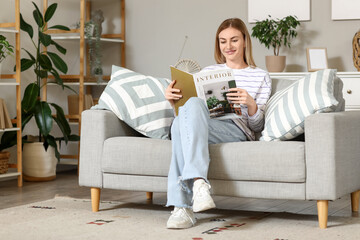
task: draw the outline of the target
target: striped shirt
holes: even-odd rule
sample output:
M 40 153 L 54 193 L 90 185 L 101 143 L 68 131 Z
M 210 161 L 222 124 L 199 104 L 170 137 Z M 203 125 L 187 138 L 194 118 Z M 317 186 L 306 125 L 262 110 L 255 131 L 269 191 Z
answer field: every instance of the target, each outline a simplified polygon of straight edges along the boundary
M 249 140 L 255 140 L 254 132 L 258 132 L 262 131 L 264 124 L 264 110 L 271 93 L 271 80 L 267 72 L 257 67 L 249 67 L 242 69 L 233 69 L 234 76 L 236 83 L 237 88 L 245 89 L 248 93 L 255 101 L 258 107 L 257 112 L 253 115 L 249 117 L 247 105 L 241 104 L 242 118 L 233 120 L 244 132 L 248 136 Z M 223 69 L 230 68 L 225 64 L 216 64 L 204 68 L 202 71 L 206 71 Z

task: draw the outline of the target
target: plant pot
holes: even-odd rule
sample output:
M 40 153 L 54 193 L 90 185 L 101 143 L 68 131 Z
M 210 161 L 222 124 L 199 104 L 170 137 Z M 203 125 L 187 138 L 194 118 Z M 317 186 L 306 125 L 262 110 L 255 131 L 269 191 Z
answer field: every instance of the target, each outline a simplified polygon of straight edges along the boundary
M 24 143 L 23 150 L 23 176 L 24 180 L 29 181 L 48 181 L 56 179 L 56 170 L 57 160 L 55 156 L 55 151 L 53 147 L 49 146 L 46 152 L 42 142 L 36 142 L 34 143 Z
M 7 173 L 8 169 L 8 164 L 10 156 L 10 152 L 6 151 L 0 151 L 0 174 L 4 174 Z
M 286 56 L 266 56 L 265 59 L 266 65 L 266 69 L 267 67 L 268 72 L 280 72 L 284 71 L 286 64 Z

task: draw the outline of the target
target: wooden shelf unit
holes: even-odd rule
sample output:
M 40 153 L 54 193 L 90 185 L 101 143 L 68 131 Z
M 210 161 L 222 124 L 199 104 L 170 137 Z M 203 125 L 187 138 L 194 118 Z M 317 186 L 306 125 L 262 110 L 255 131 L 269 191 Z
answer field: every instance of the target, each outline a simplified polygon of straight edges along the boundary
M 16 164 L 9 164 L 9 171 L 4 174 L 0 174 L 0 178 L 4 178 L 17 177 L 17 183 L 18 187 L 23 187 L 22 164 L 22 132 L 20 127 L 21 125 L 21 71 L 20 67 L 21 63 L 20 50 L 21 50 L 20 45 L 20 0 L 15 0 L 15 22 L 5 23 L 0 23 L 0 33 L 11 33 L 15 34 L 15 44 L 13 44 L 15 49 L 15 56 L 16 74 L 0 74 L 0 84 L 2 87 L 11 87 L 15 86 L 16 96 L 16 118 L 11 121 L 16 123 L 18 127 L 5 129 L 0 130 L 0 132 L 11 131 L 17 131 L 17 159 Z M 8 79 L 15 79 L 15 82 L 9 82 Z M 3 81 L 5 79 L 8 81 Z
M 98 83 L 90 75 L 90 66 L 87 51 L 88 53 L 88 48 L 86 44 L 84 31 L 85 27 L 85 22 L 90 21 L 91 17 L 92 3 L 95 0 L 78 0 L 80 4 L 80 25 L 79 29 L 71 29 L 70 31 L 54 30 L 47 30 L 46 33 L 51 34 L 53 40 L 72 41 L 79 41 L 80 45 L 79 49 L 80 59 L 80 67 L 78 75 L 60 75 L 65 85 L 74 86 L 79 86 L 79 112 L 83 112 L 84 98 L 84 93 L 92 94 L 92 87 L 99 86 L 106 86 L 108 81 L 110 80 L 110 76 L 103 76 L 104 83 Z M 106 42 L 120 44 L 121 66 L 125 67 L 125 0 L 110 0 L 114 2 L 118 1 L 120 2 L 121 32 L 114 34 L 102 34 L 101 41 Z M 77 166 L 79 163 L 79 154 L 75 155 L 61 155 L 61 159 L 65 159 L 64 164 L 76 165 L 75 164 L 73 159 L 77 159 Z M 81 114 L 77 115 L 67 115 L 66 118 L 76 119 L 76 122 L 70 122 L 70 124 L 77 124 L 79 129 L 78 134 L 81 135 Z M 42 96 L 45 100 L 47 97 L 47 86 L 45 85 L 42 91 Z M 48 6 L 48 0 L 43 0 L 43 12 L 45 13 Z M 80 151 L 80 141 L 78 147 L 78 154 Z M 47 79 L 55 79 L 52 75 Z M 44 82 L 48 81 L 44 78 Z M 56 84 L 48 84 L 50 86 Z M 59 164 L 63 164 L 61 160 Z M 72 158 L 72 161 L 68 160 Z

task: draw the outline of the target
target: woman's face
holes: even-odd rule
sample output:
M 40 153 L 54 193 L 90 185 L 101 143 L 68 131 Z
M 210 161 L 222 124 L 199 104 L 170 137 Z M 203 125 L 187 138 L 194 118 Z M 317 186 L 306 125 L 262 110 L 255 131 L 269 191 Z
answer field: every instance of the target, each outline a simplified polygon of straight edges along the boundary
M 229 27 L 220 32 L 218 38 L 219 36 L 219 47 L 221 52 L 224 56 L 226 60 L 226 62 L 235 62 L 240 63 L 244 61 L 245 40 L 243 34 L 238 30 L 234 28 L 230 27 Z

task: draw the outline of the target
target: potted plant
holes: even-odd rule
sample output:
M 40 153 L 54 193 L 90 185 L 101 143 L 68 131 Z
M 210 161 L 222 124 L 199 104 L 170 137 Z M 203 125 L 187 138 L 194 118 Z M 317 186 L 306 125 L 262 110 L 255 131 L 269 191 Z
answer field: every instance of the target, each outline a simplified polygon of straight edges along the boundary
M 41 50 L 45 47 L 54 46 L 61 54 L 66 54 L 66 49 L 53 41 L 50 35 L 46 34 L 47 29 L 51 29 L 70 30 L 66 27 L 61 25 L 56 25 L 48 28 L 47 24 L 54 14 L 57 7 L 56 3 L 50 5 L 43 16 L 36 4 L 33 2 L 34 7 L 33 16 L 37 26 L 34 35 L 34 29 L 23 18 L 20 14 L 20 29 L 27 32 L 35 48 L 35 55 L 31 54 L 28 50 L 24 49 L 30 58 L 21 58 L 21 72 L 33 67 L 36 77 L 36 81 L 28 85 L 25 90 L 22 102 L 22 129 L 34 117 L 39 131 L 38 142 L 29 143 L 29 140 L 24 140 L 23 155 L 24 180 L 50 180 L 55 178 L 56 174 L 56 164 L 60 159 L 60 154 L 58 150 L 58 142 L 65 141 L 66 145 L 70 141 L 77 141 L 79 137 L 71 134 L 71 130 L 68 122 L 65 117 L 63 109 L 59 105 L 42 100 L 40 96 L 40 90 L 43 86 L 42 79 L 47 78 L 49 74 L 53 75 L 55 80 L 51 82 L 57 84 L 64 88 L 72 89 L 64 84 L 58 72 L 67 73 L 67 65 L 57 53 Z M 62 133 L 62 137 L 56 137 L 50 134 L 54 123 L 57 124 Z M 38 39 L 33 39 L 36 34 Z M 55 109 L 55 114 L 52 113 Z
M 252 29 L 252 36 L 258 39 L 260 43 L 265 45 L 266 49 L 272 47 L 274 52 L 274 56 L 266 56 L 266 66 L 269 72 L 281 72 L 284 70 L 286 62 L 286 56 L 279 56 L 280 47 L 283 46 L 291 47 L 291 40 L 297 36 L 296 27 L 300 25 L 300 23 L 295 16 L 288 16 L 281 19 L 272 20 L 270 14 L 268 18 L 262 21 L 257 21 Z
M 0 34 L 0 74 L 1 72 L 1 64 L 4 59 L 9 55 L 13 55 L 11 54 L 14 53 L 14 47 L 7 41 L 6 37 Z
M 1 64 L 4 59 L 9 55 L 12 55 L 14 52 L 14 46 L 13 46 L 7 41 L 6 37 L 0 34 L 0 74 L 1 72 Z

